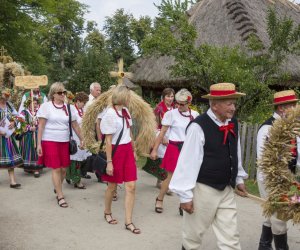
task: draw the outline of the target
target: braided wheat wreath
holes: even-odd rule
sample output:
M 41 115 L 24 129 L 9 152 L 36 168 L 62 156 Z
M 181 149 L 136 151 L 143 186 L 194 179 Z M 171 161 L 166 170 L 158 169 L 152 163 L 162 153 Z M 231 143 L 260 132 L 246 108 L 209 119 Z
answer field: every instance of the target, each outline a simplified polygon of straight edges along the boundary
M 151 106 L 147 103 L 138 95 L 135 92 L 131 91 L 131 96 L 128 108 L 132 117 L 135 122 L 135 127 L 138 128 L 138 132 L 135 141 L 136 152 L 140 155 L 147 154 L 149 153 L 150 149 L 154 142 L 155 138 L 156 120 Z M 99 96 L 88 108 L 86 112 L 83 117 L 82 124 L 82 134 L 84 141 L 85 146 L 90 152 L 94 153 L 98 153 L 99 151 L 100 142 L 97 142 L 95 138 L 95 122 L 99 113 L 103 111 L 108 105 L 111 105 L 111 100 L 113 89 L 110 89 Z
M 300 223 L 300 184 L 296 181 L 296 177 L 288 170 L 288 163 L 292 157 L 291 150 L 293 146 L 291 142 L 296 136 L 300 136 L 300 105 L 291 112 L 287 118 L 276 120 L 270 130 L 269 138 L 264 145 L 264 149 L 261 161 L 258 163 L 265 175 L 265 180 L 266 188 L 269 194 L 268 198 L 264 204 L 264 215 L 270 217 L 272 214 L 277 213 L 277 218 L 286 221 L 291 220 L 295 223 Z

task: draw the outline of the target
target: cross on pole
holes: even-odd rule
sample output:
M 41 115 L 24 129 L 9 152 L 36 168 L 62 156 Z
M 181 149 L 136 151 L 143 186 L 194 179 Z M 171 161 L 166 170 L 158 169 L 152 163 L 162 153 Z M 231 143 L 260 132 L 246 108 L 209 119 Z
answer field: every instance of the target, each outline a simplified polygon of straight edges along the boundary
M 5 46 L 1 46 L 0 52 L 0 56 L 4 56 L 7 51 L 4 47 Z
M 132 79 L 132 73 L 130 72 L 124 72 L 124 65 L 123 58 L 120 58 L 118 61 L 118 71 L 111 71 L 110 74 L 111 77 L 116 77 L 118 82 L 118 84 L 123 84 L 123 80 L 125 77 L 130 79 L 131 77 Z

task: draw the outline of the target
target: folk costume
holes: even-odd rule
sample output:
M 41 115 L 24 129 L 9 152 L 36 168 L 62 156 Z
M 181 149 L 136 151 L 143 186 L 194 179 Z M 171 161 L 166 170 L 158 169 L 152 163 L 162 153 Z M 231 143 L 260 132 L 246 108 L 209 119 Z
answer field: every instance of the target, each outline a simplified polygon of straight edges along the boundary
M 277 219 L 276 214 L 268 218 L 267 217 L 263 223 L 262 232 L 259 244 L 259 250 L 267 249 L 272 249 L 272 242 L 274 237 L 275 247 L 282 247 L 279 249 L 288 249 L 287 240 L 287 222 Z M 261 159 L 263 152 L 264 144 L 268 136 L 271 127 L 274 121 L 282 118 L 278 113 L 274 112 L 273 115 L 262 124 L 258 131 L 257 138 L 257 160 Z M 292 90 L 285 91 L 281 91 L 274 94 L 273 105 L 275 106 L 293 103 L 296 103 L 298 100 L 294 91 Z M 295 173 L 296 169 L 296 165 L 300 166 L 300 161 L 298 156 L 300 152 L 299 149 L 300 141 L 298 137 L 290 142 L 295 145 L 292 152 L 293 159 L 289 163 L 289 167 L 291 172 Z M 268 195 L 265 185 L 265 177 L 262 171 L 258 165 L 257 174 L 257 181 L 259 189 L 260 195 L 262 198 L 266 199 Z
M 22 110 L 20 114 L 24 117 L 26 124 L 26 130 L 22 135 L 19 145 L 20 152 L 23 158 L 24 162 L 24 171 L 37 172 L 39 172 L 44 166 L 40 164 L 38 164 L 38 157 L 36 149 L 37 138 L 38 128 L 38 120 L 36 116 L 38 109 L 35 109 L 33 112 L 31 109 L 31 99 L 30 97 L 25 101 L 24 106 L 24 110 Z M 35 127 L 37 129 L 34 131 L 30 131 L 31 127 Z M 40 103 L 42 101 L 38 101 L 40 105 Z
M 42 147 L 43 155 L 39 157 L 38 164 L 42 164 L 49 168 L 65 168 L 69 167 L 70 163 L 69 142 L 69 116 L 67 108 L 67 104 L 64 103 L 62 106 L 57 106 L 53 101 L 49 101 L 42 104 L 37 113 L 37 118 L 43 118 L 47 120 L 43 133 L 42 138 Z M 76 111 L 73 105 L 70 108 L 71 111 L 72 121 L 76 121 Z
M 100 126 L 101 132 L 103 135 L 112 134 L 112 149 L 114 148 L 118 138 L 123 128 L 123 133 L 118 146 L 114 155 L 112 158 L 112 163 L 114 167 L 113 176 L 105 175 L 102 176 L 102 180 L 108 182 L 121 184 L 125 182 L 137 181 L 137 168 L 134 157 L 134 150 L 133 150 L 130 130 L 132 125 L 132 121 L 131 117 L 127 108 L 123 108 L 122 111 L 119 111 L 113 107 L 109 107 L 102 118 Z
M 161 165 L 162 160 L 165 154 L 167 148 L 168 147 L 160 143 L 158 150 L 158 159 L 154 160 L 153 160 L 149 157 L 148 156 L 147 161 L 143 169 L 147 172 L 151 174 L 160 180 L 164 180 L 167 176 L 167 175 L 166 171 L 162 168 L 160 167 Z M 170 111 L 170 110 L 174 109 L 174 105 L 170 106 L 172 107 L 167 107 L 167 106 L 164 101 L 161 101 L 156 107 L 154 110 L 154 113 L 157 119 L 157 125 L 156 136 L 158 136 L 162 127 L 162 120 L 166 112 Z M 168 130 L 165 136 L 166 139 L 170 138 L 169 137 L 169 130 Z
M 237 121 L 236 119 L 228 119 L 224 122 L 218 119 L 211 108 L 207 112 L 199 116 L 191 122 L 187 129 L 186 138 L 179 157 L 175 171 L 171 180 L 169 188 L 179 195 L 181 203 L 185 203 L 193 201 L 194 212 L 192 214 L 184 213 L 182 234 L 183 240 L 183 249 L 189 250 L 194 249 L 201 249 L 202 238 L 204 234 L 211 225 L 217 238 L 218 249 L 240 249 L 239 235 L 237 227 L 237 218 L 236 203 L 234 193 L 235 185 L 243 183 L 243 179 L 248 177 L 242 166 L 240 145 Z M 215 84 L 210 87 L 210 94 L 202 97 L 209 99 L 235 99 L 245 94 L 236 92 L 234 84 L 226 83 Z
M 40 104 L 44 103 L 48 101 L 46 94 L 40 91 L 36 92 L 38 93 L 33 93 L 33 98 L 40 100 Z M 19 113 L 20 113 L 25 109 L 24 104 L 27 99 L 31 98 L 31 91 L 29 91 L 25 93 L 22 97 L 21 103 L 19 109 Z
M 79 147 L 76 153 L 77 154 L 71 155 L 70 160 L 71 158 L 71 164 L 66 173 L 66 180 L 73 183 L 75 185 L 79 184 L 81 180 L 81 165 L 84 160 L 90 155 L 92 155 L 85 149 L 81 149 Z M 84 114 L 84 112 L 83 108 L 78 108 L 75 104 L 70 106 L 73 107 L 76 109 L 76 119 L 79 126 L 81 127 L 82 122 L 82 118 Z M 78 146 L 80 143 L 80 141 L 77 135 L 73 129 L 73 139 L 76 140 Z
M 168 133 L 169 143 L 162 161 L 161 167 L 165 169 L 168 172 L 174 172 L 181 149 L 186 137 L 185 130 L 189 123 L 196 118 L 199 114 L 198 112 L 190 109 L 186 112 L 181 112 L 177 108 L 167 112 L 162 120 L 162 126 L 169 126 L 169 135 Z
M 21 155 L 17 144 L 14 135 L 6 136 L 1 135 L 0 138 L 0 145 L 1 149 L 0 154 L 0 169 L 11 169 L 17 167 L 19 167 L 23 165 L 23 160 Z M 4 108 L 0 108 L 0 126 L 3 128 L 7 126 L 12 121 L 14 121 L 16 127 L 18 124 L 18 113 L 10 102 L 6 102 L 6 107 Z

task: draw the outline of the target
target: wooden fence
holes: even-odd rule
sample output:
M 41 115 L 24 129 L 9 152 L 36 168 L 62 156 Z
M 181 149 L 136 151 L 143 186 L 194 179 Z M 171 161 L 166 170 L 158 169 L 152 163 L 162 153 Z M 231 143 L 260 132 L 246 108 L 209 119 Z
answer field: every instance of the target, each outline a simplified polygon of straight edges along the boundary
M 241 151 L 243 166 L 245 170 L 249 175 L 249 179 L 254 179 L 256 176 L 256 155 L 257 135 L 258 129 L 260 125 L 258 124 L 248 124 L 244 122 L 245 123 L 239 123 L 239 129 L 241 145 Z

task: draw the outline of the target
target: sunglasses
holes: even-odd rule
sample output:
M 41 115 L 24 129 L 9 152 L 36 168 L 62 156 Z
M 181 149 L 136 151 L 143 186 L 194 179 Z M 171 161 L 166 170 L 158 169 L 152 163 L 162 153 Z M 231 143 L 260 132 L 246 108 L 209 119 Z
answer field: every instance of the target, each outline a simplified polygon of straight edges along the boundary
M 179 106 L 184 106 L 189 103 L 187 102 L 183 103 L 179 103 L 177 102 L 175 103 Z
M 56 93 L 56 94 L 60 95 L 64 95 L 62 94 L 66 95 L 67 93 L 67 91 L 59 91 L 57 92 Z

